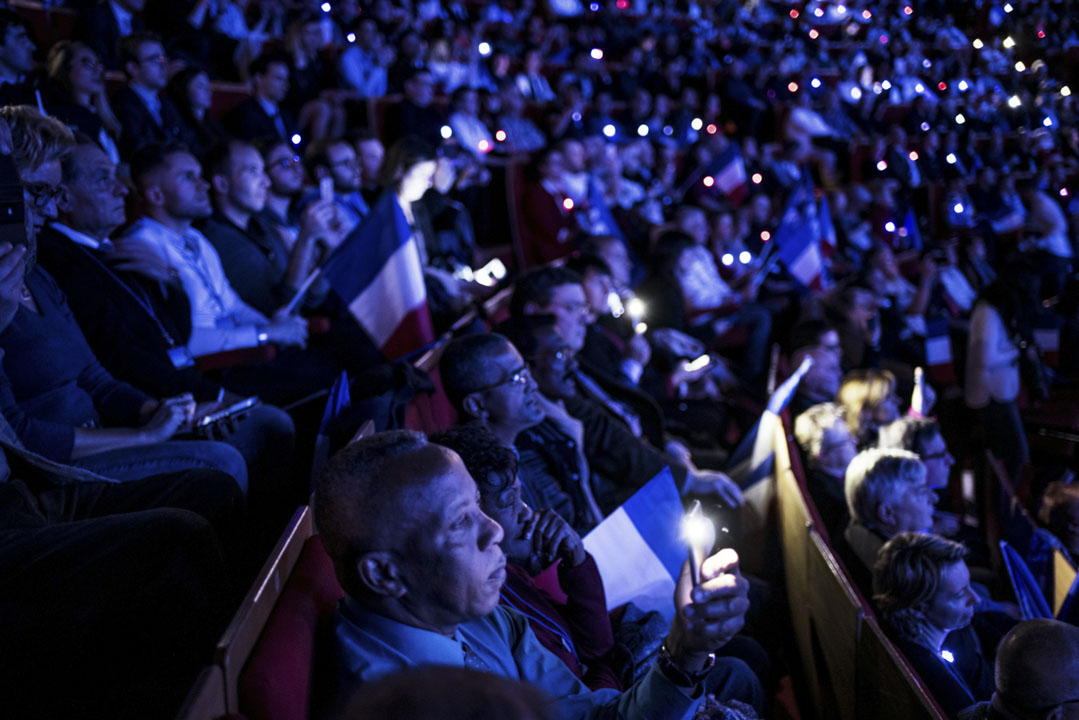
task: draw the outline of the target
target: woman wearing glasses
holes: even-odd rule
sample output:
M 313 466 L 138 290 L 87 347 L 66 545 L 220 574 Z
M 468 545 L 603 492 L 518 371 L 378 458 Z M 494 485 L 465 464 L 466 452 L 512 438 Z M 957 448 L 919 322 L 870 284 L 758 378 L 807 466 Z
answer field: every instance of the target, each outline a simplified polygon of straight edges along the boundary
M 118 164 L 120 160 L 117 142 L 121 132 L 121 125 L 112 110 L 105 92 L 104 66 L 92 49 L 80 42 L 59 41 L 50 48 L 45 64 L 48 85 L 41 99 L 42 110 L 63 122 L 71 129 L 82 133 L 97 142 L 113 162 Z

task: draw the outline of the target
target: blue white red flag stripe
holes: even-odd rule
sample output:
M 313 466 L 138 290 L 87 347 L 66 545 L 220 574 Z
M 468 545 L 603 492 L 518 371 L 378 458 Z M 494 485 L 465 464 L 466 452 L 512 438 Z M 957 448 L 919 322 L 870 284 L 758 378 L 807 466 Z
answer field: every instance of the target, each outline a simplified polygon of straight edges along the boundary
M 434 330 L 427 304 L 422 261 L 404 214 L 392 193 L 384 193 L 369 213 L 323 265 L 322 274 L 333 289 L 347 304 L 351 313 L 388 359 L 396 359 L 428 344 L 434 340 Z

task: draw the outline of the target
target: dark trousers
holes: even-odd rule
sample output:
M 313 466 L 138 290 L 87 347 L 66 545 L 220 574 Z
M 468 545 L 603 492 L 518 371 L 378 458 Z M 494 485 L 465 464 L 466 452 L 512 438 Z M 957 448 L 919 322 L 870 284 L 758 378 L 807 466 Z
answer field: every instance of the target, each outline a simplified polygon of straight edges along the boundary
M 1018 408 L 1015 402 L 1001 403 L 991 399 L 989 404 L 981 410 L 986 433 L 987 445 L 1002 462 L 1012 482 L 1018 481 L 1020 473 L 1029 456 L 1029 451 L 1024 429 Z
M 172 717 L 201 666 L 211 660 L 213 644 L 223 628 L 236 597 L 224 547 L 240 532 L 243 498 L 231 477 L 214 471 L 193 470 L 119 484 L 88 482 L 38 488 L 32 481 L 14 480 L 0 484 L 0 669 L 0 706 L 7 717 Z

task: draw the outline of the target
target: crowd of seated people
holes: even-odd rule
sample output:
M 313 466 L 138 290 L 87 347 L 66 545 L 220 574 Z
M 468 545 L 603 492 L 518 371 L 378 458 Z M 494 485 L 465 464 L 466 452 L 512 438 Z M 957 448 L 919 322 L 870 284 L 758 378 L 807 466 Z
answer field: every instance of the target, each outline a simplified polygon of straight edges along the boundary
M 784 414 L 803 454 L 808 495 L 844 568 L 950 718 L 972 706 L 986 717 L 1025 717 L 1028 699 L 1047 711 L 1076 697 L 1049 683 L 1038 697 L 1016 690 L 1015 647 L 997 644 L 1018 618 L 985 523 L 998 504 L 992 470 L 1066 559 L 1079 559 L 1079 505 L 1066 451 L 1050 457 L 1027 436 L 1039 410 L 1054 415 L 1062 443 L 1074 442 L 1079 345 L 1077 101 L 1067 71 L 1079 39 L 1072 2 L 868 2 L 401 2 L 67 0 L 46 38 L 32 7 L 0 7 L 0 187 L 8 214 L 0 248 L 0 697 L 15 715 L 154 716 L 173 711 L 292 510 L 313 496 L 317 523 L 346 595 L 335 618 L 338 703 L 363 702 L 363 685 L 417 664 L 461 665 L 539 686 L 563 716 L 638 715 L 740 717 L 769 714 L 777 643 L 760 626 L 782 626 L 784 607 L 766 599 L 782 568 L 754 565 L 753 592 L 730 548 L 708 561 L 702 588 L 678 587 L 676 622 L 627 653 L 582 538 L 666 467 L 682 497 L 736 518 L 746 498 L 734 461 L 777 383 L 799 366 L 805 370 Z M 457 428 L 404 428 L 408 398 L 431 391 L 429 373 Z M 353 403 L 330 430 L 319 423 L 328 389 L 344 375 Z M 330 433 L 338 453 L 314 479 L 316 435 Z M 550 595 L 534 577 L 554 560 L 568 601 Z M 365 419 L 388 433 L 341 448 Z M 496 256 L 509 276 L 482 270 Z M 500 281 L 508 303 L 488 303 Z

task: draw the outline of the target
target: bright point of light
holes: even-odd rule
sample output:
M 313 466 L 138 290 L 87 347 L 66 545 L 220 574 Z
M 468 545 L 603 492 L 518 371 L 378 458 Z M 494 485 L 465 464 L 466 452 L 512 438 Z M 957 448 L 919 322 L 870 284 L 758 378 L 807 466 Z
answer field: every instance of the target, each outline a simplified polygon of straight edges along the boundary
M 623 10 L 627 9 L 629 6 L 628 0 L 617 0 L 616 5 L 618 9 Z
M 796 82 L 793 81 L 788 84 L 787 88 L 789 92 L 794 93 L 798 91 L 799 87 Z
M 847 10 L 846 6 L 842 5 L 838 5 L 837 4 L 836 9 L 837 14 L 841 15 L 846 14 Z
M 755 184 L 759 184 L 762 182 L 763 178 L 761 173 L 753 173 L 751 177 L 751 181 Z
M 887 169 L 888 165 L 886 161 L 882 160 L 876 164 L 877 170 L 882 172 Z
M 1045 117 L 1042 123 L 1044 127 L 1050 127 L 1053 125 L 1052 121 L 1050 117 Z
M 972 44 L 974 49 L 982 49 L 984 45 L 984 43 L 979 39 L 975 39 Z
M 323 2 L 320 6 L 321 10 L 325 13 L 329 13 L 330 12 L 332 8 L 330 3 L 328 2 Z
M 969 88 L 969 84 L 964 80 L 960 80 L 957 87 L 961 91 L 965 92 Z
M 913 13 L 913 9 L 912 7 L 908 5 L 909 6 L 905 6 L 903 10 L 904 14 L 909 16 Z
M 721 257 L 721 263 L 725 266 L 729 266 L 733 265 L 734 259 L 733 254 L 729 253 L 724 253 Z
M 962 113 L 958 113 L 955 117 L 955 122 L 959 125 L 963 125 L 965 122 L 965 117 Z
M 298 145 L 302 142 L 302 138 L 300 134 L 293 134 L 290 139 L 293 145 Z
M 1022 103 L 1020 99 L 1017 95 L 1014 95 L 1009 98 L 1008 102 L 1008 106 L 1012 108 L 1016 108 L 1020 107 Z
M 598 3 L 592 2 L 594 3 L 590 3 L 589 9 L 593 12 L 597 12 L 600 10 L 600 6 Z
M 741 264 L 749 264 L 752 258 L 751 254 L 747 251 L 743 250 L 743 251 L 739 253 L 738 259 Z
M 872 13 L 867 9 L 862 12 L 862 17 L 867 20 L 871 18 L 872 17 Z
M 648 325 L 644 322 L 638 322 L 634 327 L 634 332 L 639 335 L 643 334 L 648 330 Z M 619 0 L 620 4 L 623 0 Z
M 356 40 L 356 34 L 351 32 L 347 34 L 346 39 L 349 43 L 354 43 Z
M 1063 197 L 1068 197 L 1069 193 L 1067 189 L 1068 188 L 1061 188 L 1059 192 L 1060 196 Z
M 927 69 L 931 68 L 932 64 L 930 60 L 927 58 L 922 60 L 922 66 Z
M 957 202 L 953 207 L 953 211 L 957 214 L 962 214 L 965 209 L 962 203 Z
M 861 99 L 862 95 L 861 89 L 857 87 L 853 87 L 850 92 L 851 98 L 856 101 Z
M 485 139 L 481 139 L 478 144 L 478 149 L 482 152 L 488 152 L 491 148 L 490 142 Z
M 1014 66 L 1017 72 L 1024 72 L 1026 69 L 1025 63 L 1021 61 L 1017 61 Z
M 916 93 L 922 94 L 921 93 L 925 92 L 925 88 L 923 84 L 919 83 L 918 82 L 915 86 Z
M 699 118 L 693 118 L 690 124 L 692 129 L 695 131 L 700 131 L 703 126 L 703 121 Z
M 904 238 L 908 236 L 908 232 L 906 228 L 907 227 L 899 227 L 898 232 L 899 233 L 897 233 L 899 237 Z
M 1004 39 L 1002 44 L 1004 48 L 1009 49 L 1015 47 L 1015 40 L 1010 36 L 1008 36 Z
M 709 134 L 714 134 L 718 131 L 718 127 L 714 124 L 711 123 L 706 126 L 706 132 Z
M 819 32 L 814 28 L 810 30 L 808 34 L 810 38 L 816 40 L 819 36 Z
M 447 125 L 443 125 L 440 129 L 440 134 L 443 139 L 450 139 L 453 134 L 452 129 Z
M 878 83 L 874 83 L 873 88 L 874 93 L 878 95 L 882 93 L 883 89 L 881 83 L 877 82 Z
M 562 205 L 565 210 L 569 211 L 573 210 L 574 206 L 574 201 L 568 197 L 563 200 Z
M 771 235 L 769 231 L 763 230 L 760 234 L 760 238 L 763 242 L 767 242 L 771 239 Z
M 491 54 L 491 44 L 485 41 L 479 43 L 477 48 L 480 55 L 483 56 L 487 56 Z
M 639 297 L 632 297 L 626 303 L 626 312 L 629 314 L 631 318 L 642 318 L 645 313 L 645 304 Z
M 612 138 L 616 133 L 616 127 L 612 124 L 605 124 L 602 130 L 605 137 Z
M 649 127 L 645 124 L 640 124 L 637 130 L 639 136 L 643 137 L 647 136 L 649 132 Z
M 927 132 L 930 130 L 930 126 L 928 122 L 922 122 L 920 126 L 920 128 L 923 132 Z
M 814 15 L 817 17 L 822 17 L 824 14 L 823 8 L 817 7 L 814 11 Z
M 889 80 L 885 79 L 887 80 L 882 81 L 881 86 L 884 90 L 888 90 L 891 89 L 892 85 Z
M 1014 9 L 1011 3 L 1006 3 L 1003 7 L 1004 11 L 1007 13 L 1011 13 Z
M 673 128 L 668 125 L 663 127 L 662 131 L 665 136 L 672 136 L 673 134 Z
M 944 91 L 947 90 L 947 86 L 946 82 L 942 81 L 940 82 L 939 82 L 937 87 L 940 91 Z
M 953 153 L 948 153 L 946 157 L 946 162 L 953 165 L 957 163 L 957 156 Z
M 580 112 L 574 112 L 571 116 L 573 122 L 580 122 L 582 118 L 582 116 Z
M 888 42 L 888 38 L 885 34 L 881 34 L 879 37 L 879 41 L 881 44 L 885 44 Z
M 1039 30 L 1036 36 L 1040 39 L 1044 39 L 1045 37 L 1045 33 L 1043 30 Z
M 593 60 L 602 60 L 604 56 L 603 50 L 599 48 L 592 48 L 590 54 Z
M 789 15 L 792 19 L 796 19 L 798 18 L 800 13 L 797 9 L 791 9 L 789 13 Z
M 500 129 L 496 131 L 495 136 L 496 141 L 500 142 L 504 142 L 507 138 L 507 133 L 503 130 Z
M 917 152 L 913 150 L 909 152 L 908 156 L 911 161 L 916 161 L 920 158 Z
M 889 221 L 885 223 L 884 228 L 886 232 L 891 233 L 895 232 L 896 227 L 893 221 Z
M 613 316 L 617 318 L 622 316 L 625 312 L 625 310 L 621 298 L 617 292 L 612 290 L 607 297 L 607 304 Z
M 1067 97 L 1071 95 L 1071 89 L 1066 85 L 1061 87 L 1060 92 L 1061 97 Z
M 713 176 L 708 175 L 703 178 L 703 182 L 704 186 L 710 188 L 714 186 L 715 182 Z
M 941 650 L 941 658 L 950 663 L 954 663 L 954 655 L 950 651 L 946 650 Z
M 819 78 L 813 77 L 810 83 L 812 88 L 816 89 L 821 86 L 821 82 Z

